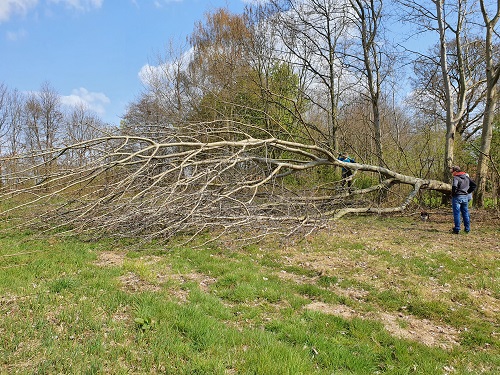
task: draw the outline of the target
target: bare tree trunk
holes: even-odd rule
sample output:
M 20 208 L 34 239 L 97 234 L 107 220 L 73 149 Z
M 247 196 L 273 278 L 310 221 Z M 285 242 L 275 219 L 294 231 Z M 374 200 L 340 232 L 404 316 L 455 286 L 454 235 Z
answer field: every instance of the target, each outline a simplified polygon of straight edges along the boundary
M 275 17 L 276 27 L 281 38 L 281 42 L 288 53 L 292 56 L 291 60 L 300 69 L 307 72 L 307 80 L 322 93 L 308 98 L 311 102 L 325 113 L 324 117 L 327 127 L 324 131 L 325 138 L 331 149 L 339 151 L 339 102 L 342 89 L 340 86 L 348 84 L 342 74 L 345 45 L 352 42 L 345 37 L 349 22 L 341 3 L 335 0 L 310 0 L 306 1 L 290 0 L 270 0 L 269 4 Z
M 446 127 L 444 165 L 443 166 L 443 180 L 447 181 L 451 179 L 451 174 L 450 169 L 453 164 L 454 160 L 455 136 L 457 128 L 465 112 L 465 103 L 466 93 L 468 89 L 465 78 L 465 73 L 463 67 L 463 57 L 461 51 L 461 36 L 462 32 L 463 16 L 459 10 L 457 13 L 457 21 L 455 31 L 455 39 L 457 51 L 458 70 L 460 75 L 459 84 L 460 89 L 456 98 L 456 103 L 454 100 L 447 57 L 448 52 L 446 34 L 446 30 L 448 27 L 445 17 L 445 0 L 433 0 L 436 6 L 436 12 L 438 25 L 440 45 L 440 62 L 446 98 Z M 447 202 L 449 197 L 443 194 L 443 203 Z M 462 4 L 460 0 L 459 7 Z
M 443 11 L 444 11 L 444 0 L 435 0 L 437 18 L 439 34 L 440 54 L 440 63 L 445 91 L 446 99 L 446 126 L 445 149 L 445 155 L 443 169 L 443 178 L 445 181 L 451 178 L 450 168 L 452 167 L 454 155 L 454 140 L 457 122 L 453 116 L 453 106 L 451 94 L 451 85 L 448 72 L 447 53 L 447 43 L 445 30 L 446 28 Z
M 491 93 L 489 88 L 487 94 L 485 110 L 483 121 L 483 125 L 481 137 L 481 146 L 478 163 L 478 168 L 476 177 L 477 183 L 477 189 L 474 195 L 474 207 L 484 207 L 484 202 L 490 159 L 490 154 L 491 148 L 493 115 L 496 105 L 496 99 L 492 99 L 492 94 L 496 97 L 496 93 Z M 496 91 L 495 86 L 492 91 Z
M 366 78 L 366 83 L 368 90 L 369 100 L 372 108 L 373 126 L 376 156 L 378 165 L 383 166 L 385 165 L 383 152 L 381 122 L 379 105 L 380 98 L 382 74 L 381 59 L 381 48 L 378 44 L 382 26 L 381 22 L 383 2 L 378 1 L 350 0 L 351 7 L 354 11 L 356 15 L 354 23 L 358 25 L 360 36 L 360 40 L 362 51 L 364 69 L 363 74 Z
M 483 0 L 480 0 L 481 10 L 486 31 L 485 49 L 486 63 L 486 103 L 484 113 L 481 137 L 481 146 L 476 179 L 478 185 L 475 194 L 474 205 L 477 207 L 484 207 L 484 199 L 490 159 L 491 144 L 493 133 L 493 120 L 498 97 L 497 92 L 497 85 L 500 74 L 500 65 L 493 61 L 494 52 L 493 51 L 493 38 L 496 33 L 495 27 L 500 17 L 500 2 L 497 1 L 495 16 L 490 19 Z
M 399 0 L 399 2 L 409 9 L 409 18 L 413 21 L 418 20 L 422 29 L 426 31 L 437 31 L 439 38 L 439 63 L 441 72 L 442 88 L 444 98 L 443 109 L 446 114 L 446 132 L 444 142 L 444 155 L 442 175 L 444 181 L 449 181 L 451 177 L 450 167 L 453 165 L 455 156 L 455 137 L 458 126 L 462 121 L 467 109 L 466 102 L 467 95 L 470 90 L 470 78 L 465 74 L 468 73 L 467 64 L 462 46 L 467 29 L 464 25 L 465 19 L 467 2 L 463 0 L 431 0 L 435 14 L 431 9 L 430 4 L 426 4 L 421 1 L 407 0 Z M 448 60 L 450 52 L 448 44 L 452 41 L 456 44 L 456 67 L 451 69 Z M 451 76 L 456 73 L 455 79 L 457 87 L 452 87 Z M 443 203 L 447 203 L 449 197 L 443 195 Z M 448 41 L 448 32 L 452 40 Z

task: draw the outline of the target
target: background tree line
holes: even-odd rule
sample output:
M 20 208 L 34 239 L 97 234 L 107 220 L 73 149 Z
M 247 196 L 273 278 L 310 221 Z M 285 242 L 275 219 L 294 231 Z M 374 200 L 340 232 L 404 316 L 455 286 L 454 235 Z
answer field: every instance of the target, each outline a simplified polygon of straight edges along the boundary
M 84 108 L 63 109 L 58 94 L 47 84 L 43 84 L 39 92 L 26 95 L 0 85 L 0 120 L 2 155 L 9 156 L 2 165 L 3 172 L 22 168 L 27 159 L 15 159 L 16 155 L 33 153 L 30 164 L 56 169 L 61 162 L 77 166 L 103 155 L 84 147 L 71 148 L 53 165 L 49 162 L 53 155 L 35 152 L 81 142 L 107 134 L 141 137 L 163 144 L 189 139 L 201 142 L 240 141 L 242 136 L 258 139 L 275 138 L 283 141 L 324 148 L 334 155 L 347 150 L 359 163 L 381 167 L 420 178 L 428 178 L 449 181 L 451 164 L 461 164 L 478 182 L 479 187 L 474 201 L 477 206 L 497 205 L 499 152 L 498 81 L 500 73 L 498 49 L 498 29 L 499 7 L 496 1 L 401 0 L 389 2 L 380 0 L 270 0 L 264 4 L 249 6 L 243 14 L 231 14 L 225 9 L 214 10 L 196 24 L 190 37 L 181 45 L 171 42 L 164 54 L 144 75 L 145 89 L 134 102 L 130 103 L 121 123 L 117 128 L 106 127 L 96 115 Z M 394 44 L 393 38 L 399 24 L 407 24 L 414 34 L 424 33 L 434 41 L 426 51 L 412 51 L 404 43 Z M 328 183 L 338 178 L 337 167 L 321 166 L 285 180 L 291 185 Z M 257 150 L 262 159 L 293 158 L 290 149 L 283 147 Z M 157 151 L 150 172 L 153 176 L 164 168 L 167 157 L 160 157 Z M 356 188 L 363 188 L 383 177 L 375 174 L 369 182 L 358 176 L 355 183 Z M 144 143 L 119 146 L 132 153 Z M 176 148 L 166 148 L 160 152 L 177 153 L 184 149 L 180 143 Z M 235 155 L 234 150 L 229 150 L 227 155 Z M 410 79 L 406 79 L 410 66 Z
M 2 170 L 2 183 L 5 183 L 4 177 L 33 166 L 40 165 L 36 172 L 41 180 L 51 166 L 49 154 L 40 154 L 40 150 L 48 150 L 76 143 L 102 135 L 107 127 L 97 115 L 87 108 L 83 104 L 69 107 L 62 104 L 60 95 L 46 82 L 41 85 L 39 92 L 22 93 L 15 89 L 10 89 L 4 84 L 0 84 L 0 147 L 2 158 L 0 166 Z M 71 150 L 64 159 L 64 163 L 69 165 L 80 166 L 86 162 L 86 153 L 81 150 Z M 57 168 L 57 164 L 51 167 Z
M 197 24 L 186 46 L 176 53 L 171 48 L 149 73 L 146 90 L 124 116 L 123 126 L 144 134 L 144 125 L 161 129 L 167 123 L 177 126 L 187 122 L 233 119 L 255 125 L 255 138 L 263 130 L 279 138 L 325 145 L 336 151 L 348 151 L 362 163 L 384 166 L 416 176 L 438 178 L 449 182 L 451 164 L 461 164 L 479 181 L 475 202 L 476 206 L 484 206 L 485 193 L 494 198 L 498 189 L 497 150 L 494 146 L 498 135 L 497 94 L 500 69 L 498 56 L 498 3 L 493 1 L 400 0 L 395 2 L 352 0 L 271 0 L 264 5 L 249 7 L 243 15 L 233 15 L 222 9 L 209 14 Z M 412 51 L 403 45 L 396 45 L 390 41 L 402 21 L 413 31 L 408 38 L 424 32 L 432 42 L 427 51 Z M 404 79 L 408 66 L 412 67 L 409 80 Z

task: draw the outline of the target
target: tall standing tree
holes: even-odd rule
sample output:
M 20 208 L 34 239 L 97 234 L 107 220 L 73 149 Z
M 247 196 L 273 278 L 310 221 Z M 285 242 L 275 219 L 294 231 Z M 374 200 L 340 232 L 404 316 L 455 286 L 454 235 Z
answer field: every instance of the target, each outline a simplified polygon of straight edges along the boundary
M 197 88 L 201 94 L 200 106 L 197 110 L 198 114 L 198 120 L 211 120 L 223 118 L 231 118 L 232 114 L 236 108 L 232 103 L 237 88 L 249 75 L 251 70 L 247 56 L 247 46 L 250 42 L 252 36 L 243 17 L 239 15 L 231 14 L 227 9 L 220 9 L 214 13 L 207 14 L 204 21 L 196 24 L 195 29 L 191 35 L 190 42 L 193 48 L 193 54 L 189 66 L 189 75 L 195 82 Z
M 198 24 L 191 37 L 193 52 L 187 77 L 192 78 L 202 94 L 198 106 L 190 118 L 200 121 L 211 121 L 211 127 L 219 120 L 222 127 L 229 125 L 228 119 L 234 124 L 239 122 L 252 124 L 254 128 L 253 136 L 258 137 L 270 134 L 285 139 L 300 137 L 303 129 L 298 125 L 300 114 L 305 109 L 305 101 L 300 91 L 298 77 L 293 70 L 291 64 L 267 53 L 271 52 L 270 47 L 273 42 L 268 34 L 268 41 L 264 40 L 261 20 L 253 18 L 256 14 L 249 11 L 241 16 L 230 14 L 223 9 L 206 16 L 205 22 Z
M 437 34 L 438 38 L 439 51 L 437 63 L 441 72 L 442 88 L 446 130 L 444 143 L 443 180 L 447 181 L 451 179 L 450 169 L 453 164 L 455 156 L 455 137 L 459 126 L 463 121 L 467 108 L 466 98 L 471 88 L 466 64 L 467 60 L 464 47 L 468 40 L 467 33 L 469 29 L 468 23 L 471 8 L 468 0 L 428 0 L 424 1 L 408 0 L 398 0 L 406 10 L 406 20 L 417 26 L 417 32 L 431 32 Z M 455 65 L 452 69 L 449 60 L 450 56 L 450 43 L 452 43 L 455 56 Z M 457 72 L 455 87 L 452 83 L 452 73 Z M 446 202 L 446 196 L 442 197 Z M 429 61 L 433 60 L 431 55 Z
M 155 65 L 147 65 L 141 72 L 141 77 L 145 85 L 145 92 L 141 94 L 137 100 L 129 106 L 122 125 L 134 134 L 138 134 L 142 131 L 150 137 L 156 138 L 169 135 L 174 125 L 178 126 L 187 121 L 192 114 L 192 109 L 197 106 L 199 99 L 199 94 L 194 82 L 189 76 L 189 64 L 193 55 L 193 49 L 188 47 L 187 41 L 182 43 L 177 47 L 172 39 L 167 46 L 163 55 L 158 55 Z
M 0 156 L 3 152 L 3 148 L 4 138 L 5 137 L 8 118 L 8 90 L 6 85 L 0 82 Z M 1 177 L 3 172 L 3 168 L 0 164 L 0 186 L 2 183 Z
M 157 140 L 165 139 L 172 132 L 172 123 L 179 124 L 179 121 L 174 121 L 177 117 L 170 112 L 166 112 L 166 102 L 161 101 L 166 99 L 166 97 L 171 98 L 166 94 L 161 94 L 161 98 L 156 93 L 162 92 L 160 88 L 156 88 L 150 92 L 145 92 L 135 101 L 129 104 L 121 122 L 121 133 L 128 135 L 142 135 Z M 171 110 L 178 113 L 174 108 Z
M 497 26 L 500 18 L 500 1 L 497 0 L 496 7 L 494 4 L 493 16 L 490 16 L 489 2 L 485 2 L 485 0 L 480 0 L 481 15 L 483 19 L 485 31 L 485 40 L 484 44 L 485 48 L 486 90 L 485 105 L 481 137 L 481 145 L 478 165 L 477 176 L 478 187 L 475 196 L 474 204 L 479 207 L 484 207 L 484 197 L 486 189 L 486 184 L 488 172 L 488 165 L 490 161 L 491 153 L 491 144 L 493 133 L 493 123 L 498 97 L 498 90 L 497 85 L 500 75 L 500 59 L 496 58 L 494 51 L 495 40 L 498 41 L 499 30 Z
M 464 48 L 463 66 L 461 66 L 455 50 L 455 42 L 449 42 L 449 71 L 450 83 L 454 93 L 460 92 L 461 69 L 467 72 L 468 89 L 465 95 L 465 109 L 464 114 L 457 123 L 456 131 L 466 142 L 480 130 L 484 109 L 485 81 L 483 44 L 481 40 L 475 39 L 467 42 Z M 437 118 L 444 126 L 446 122 L 447 97 L 442 77 L 442 71 L 439 64 L 439 44 L 430 48 L 426 56 L 421 56 L 414 61 L 414 75 L 412 80 L 414 89 L 413 99 L 414 106 L 420 114 L 427 118 L 429 122 L 434 122 Z
M 5 122 L 2 127 L 2 141 L 1 146 L 3 155 L 12 158 L 1 165 L 2 173 L 14 173 L 19 169 L 18 161 L 14 158 L 23 151 L 22 132 L 24 124 L 24 117 L 23 112 L 25 103 L 24 102 L 25 98 L 16 90 L 11 90 L 4 99 L 2 112 L 3 110 L 4 112 L 2 116 Z
M 41 87 L 39 92 L 29 94 L 25 104 L 24 112 L 26 124 L 23 133 L 27 150 L 35 154 L 40 150 L 52 149 L 60 145 L 60 132 L 63 126 L 63 121 L 64 117 L 61 107 L 60 95 L 46 81 Z M 48 175 L 53 167 L 53 163 L 48 160 L 48 155 L 42 153 L 41 159 L 34 157 L 33 163 L 37 163 L 42 162 L 45 171 L 39 175 L 44 176 L 44 173 Z
M 344 59 L 346 55 L 346 50 L 353 41 L 347 36 L 347 31 L 351 26 L 342 2 L 335 0 L 271 0 L 269 3 L 272 19 L 279 34 L 281 50 L 275 52 L 279 56 L 286 56 L 297 68 L 308 73 L 302 78 L 308 83 L 302 86 L 307 90 L 309 101 L 325 114 L 326 121 L 325 138 L 331 149 L 339 150 L 339 137 L 340 133 L 339 112 L 343 97 L 343 92 L 358 79 L 354 76 L 346 73 Z
M 26 102 L 25 113 L 27 117 L 27 124 L 26 135 L 29 144 L 32 150 L 48 149 L 56 147 L 56 143 L 63 124 L 63 113 L 61 107 L 60 95 L 47 82 L 42 84 L 40 92 L 30 93 Z
M 91 139 L 97 138 L 105 134 L 105 127 L 97 115 L 88 109 L 83 103 L 72 108 L 69 112 L 65 114 L 65 125 L 63 135 L 63 141 L 65 145 L 76 144 L 87 141 Z M 84 148 L 80 148 L 76 149 L 72 149 L 67 152 L 67 162 L 76 167 L 80 167 L 91 160 L 93 156 L 92 152 Z
M 7 108 L 8 117 L 6 126 L 7 126 L 5 137 L 4 151 L 7 155 L 14 156 L 22 151 L 23 144 L 21 135 L 24 124 L 24 115 L 23 111 L 25 106 L 25 98 L 17 89 L 10 92 L 8 99 Z
M 0 83 L 0 139 L 4 134 L 7 126 L 8 112 L 8 101 L 9 93 L 6 85 L 2 83 Z
M 353 16 L 352 23 L 356 27 L 362 53 L 359 55 L 355 53 L 351 56 L 354 61 L 361 60 L 361 66 L 358 72 L 365 77 L 364 84 L 366 91 L 361 94 L 367 96 L 370 103 L 372 112 L 371 121 L 373 125 L 374 138 L 377 163 L 381 166 L 386 165 L 384 160 L 382 139 L 381 108 L 381 98 L 382 82 L 386 77 L 390 70 L 390 65 L 388 51 L 383 51 L 383 45 L 387 47 L 388 43 L 383 41 L 383 0 L 349 0 L 350 9 Z M 384 59 L 389 62 L 384 64 Z M 353 67 L 358 66 L 354 63 Z
M 251 37 L 247 49 L 247 55 L 252 73 L 244 79 L 248 82 L 239 84 L 247 91 L 241 98 L 251 98 L 255 100 L 246 102 L 252 105 L 254 118 L 259 127 L 269 134 L 289 140 L 303 140 L 311 141 L 310 132 L 317 132 L 317 128 L 303 116 L 310 108 L 310 102 L 305 92 L 303 76 L 304 70 L 298 69 L 296 64 L 289 59 L 289 55 L 278 52 L 281 41 L 279 35 L 280 31 L 273 21 L 274 14 L 270 13 L 270 9 L 261 5 L 252 7 L 247 7 L 244 16 Z

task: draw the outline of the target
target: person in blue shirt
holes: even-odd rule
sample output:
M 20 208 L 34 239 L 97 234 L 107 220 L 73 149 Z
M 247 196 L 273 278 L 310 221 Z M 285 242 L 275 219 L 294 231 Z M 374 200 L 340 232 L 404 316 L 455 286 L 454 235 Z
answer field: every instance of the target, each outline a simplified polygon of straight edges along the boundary
M 351 188 L 352 180 L 348 180 L 348 179 L 352 174 L 352 173 L 351 169 L 344 167 L 342 167 L 342 186 L 344 186 L 347 180 L 347 186 Z M 345 162 L 353 163 L 356 161 L 352 158 L 347 154 L 349 153 L 345 152 L 341 154 L 337 160 Z

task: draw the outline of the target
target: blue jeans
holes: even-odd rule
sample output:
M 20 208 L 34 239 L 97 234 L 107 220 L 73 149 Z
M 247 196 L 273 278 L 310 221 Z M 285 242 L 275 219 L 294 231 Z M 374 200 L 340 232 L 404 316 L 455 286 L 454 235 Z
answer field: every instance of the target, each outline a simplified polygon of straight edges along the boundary
M 467 195 L 460 195 L 452 198 L 452 205 L 454 222 L 454 226 L 453 230 L 456 232 L 459 232 L 461 227 L 461 220 L 460 216 L 461 214 L 464 224 L 464 228 L 466 232 L 470 232 L 470 217 L 468 207 L 469 202 Z

